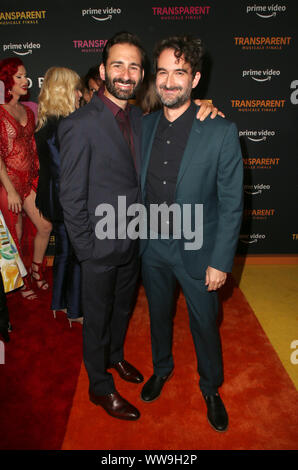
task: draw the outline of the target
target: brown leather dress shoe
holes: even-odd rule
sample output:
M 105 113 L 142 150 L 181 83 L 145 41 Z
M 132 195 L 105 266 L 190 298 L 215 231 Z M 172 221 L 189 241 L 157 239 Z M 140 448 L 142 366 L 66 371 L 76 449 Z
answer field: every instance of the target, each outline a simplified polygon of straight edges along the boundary
M 127 381 L 129 382 L 138 383 L 142 383 L 144 379 L 141 373 L 133 366 L 123 359 L 122 361 L 115 364 L 110 365 L 110 368 L 114 368 L 118 373 L 122 379 Z
M 136 408 L 123 398 L 120 395 L 116 390 L 115 392 L 107 395 L 103 395 L 99 396 L 91 392 L 89 394 L 90 401 L 96 405 L 100 405 L 109 415 L 115 418 L 126 420 L 136 420 L 140 417 L 140 413 Z

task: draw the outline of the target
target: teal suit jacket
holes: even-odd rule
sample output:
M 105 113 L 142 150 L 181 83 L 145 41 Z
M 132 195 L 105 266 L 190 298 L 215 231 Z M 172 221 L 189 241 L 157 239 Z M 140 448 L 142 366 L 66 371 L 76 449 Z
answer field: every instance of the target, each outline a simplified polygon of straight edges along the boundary
M 176 184 L 175 201 L 182 209 L 183 204 L 190 204 L 193 217 L 196 204 L 203 204 L 203 243 L 200 249 L 194 250 L 185 250 L 185 243 L 189 241 L 183 237 L 178 241 L 182 258 L 186 270 L 193 278 L 204 279 L 208 265 L 225 272 L 231 271 L 238 241 L 243 209 L 243 163 L 237 129 L 235 124 L 220 117 L 213 119 L 207 118 L 201 122 L 195 118 L 181 163 Z M 163 111 L 158 111 L 143 118 L 142 135 L 142 159 L 141 184 L 143 201 L 146 201 L 146 177 L 152 146 L 159 121 Z M 141 243 L 141 254 L 146 248 L 148 241 L 144 240 Z

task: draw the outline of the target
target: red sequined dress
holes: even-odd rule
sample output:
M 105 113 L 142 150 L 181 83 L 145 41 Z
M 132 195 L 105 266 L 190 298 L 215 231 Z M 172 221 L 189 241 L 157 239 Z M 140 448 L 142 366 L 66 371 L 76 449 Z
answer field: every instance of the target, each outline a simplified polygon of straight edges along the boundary
M 32 189 L 36 192 L 39 164 L 34 135 L 35 125 L 35 119 L 34 114 L 30 108 L 24 106 L 27 116 L 27 121 L 25 126 L 21 125 L 3 106 L 0 106 L 0 157 L 6 168 L 10 180 L 23 201 L 30 193 Z M 7 198 L 7 193 L 0 181 L 0 207 L 2 211 L 7 225 L 19 250 L 20 249 L 16 233 L 15 224 L 16 226 L 18 216 L 8 209 Z

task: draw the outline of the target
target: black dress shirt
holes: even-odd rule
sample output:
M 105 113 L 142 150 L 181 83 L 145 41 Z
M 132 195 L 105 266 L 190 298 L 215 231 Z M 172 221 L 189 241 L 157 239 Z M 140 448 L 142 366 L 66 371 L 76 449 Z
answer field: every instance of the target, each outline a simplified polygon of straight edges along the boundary
M 173 122 L 168 121 L 163 113 L 160 119 L 153 144 L 147 173 L 146 186 L 146 204 L 149 216 L 149 210 L 150 204 L 166 204 L 169 206 L 175 202 L 175 193 L 178 174 L 181 162 L 196 113 L 197 108 L 194 103 L 191 103 L 187 110 Z M 169 226 L 169 234 L 171 235 L 173 231 L 172 221 L 170 216 L 169 220 L 164 221 L 157 229 L 157 233 L 164 233 L 164 223 Z

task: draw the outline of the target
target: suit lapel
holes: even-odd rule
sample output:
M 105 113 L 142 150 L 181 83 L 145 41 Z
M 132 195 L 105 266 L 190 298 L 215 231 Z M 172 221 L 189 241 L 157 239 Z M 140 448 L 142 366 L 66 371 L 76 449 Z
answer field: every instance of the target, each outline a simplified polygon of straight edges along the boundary
M 192 160 L 193 156 L 198 150 L 198 138 L 202 130 L 202 123 L 195 116 L 191 130 L 185 150 L 183 155 L 178 174 L 177 179 L 176 187 L 176 191 L 179 184 L 187 168 L 190 164 Z
M 157 128 L 160 118 L 162 114 L 162 110 L 157 112 L 143 119 L 142 138 L 142 161 L 141 182 L 142 194 L 144 195 L 147 172 L 151 154 L 152 147 L 154 140 Z
M 121 145 L 122 150 L 127 149 L 127 145 L 122 133 L 113 114 L 98 96 L 94 95 L 93 96 L 91 103 L 94 104 L 98 111 L 102 113 L 102 117 L 106 125 L 105 127 L 106 131 L 118 145 Z
M 104 104 L 101 99 L 94 95 L 95 100 L 94 103 L 98 109 L 102 114 L 103 119 L 106 124 L 105 128 L 107 133 L 113 141 L 119 148 L 119 154 L 125 156 L 125 160 L 130 164 L 136 173 L 136 168 L 134 164 L 133 157 L 131 154 L 129 147 L 117 122 L 113 114 Z M 135 142 L 138 138 L 137 136 Z
M 135 152 L 135 157 L 136 169 L 138 176 L 139 177 L 140 177 L 141 165 L 141 152 L 140 148 L 141 144 L 141 127 L 142 117 L 137 115 L 136 114 L 132 109 L 130 113 L 130 121 L 133 139 L 133 141 Z
M 148 167 L 150 159 L 152 147 L 160 118 L 162 114 L 162 110 L 146 118 L 143 126 L 142 149 L 142 161 L 141 182 L 142 194 L 145 195 L 145 187 Z M 190 164 L 194 155 L 198 153 L 198 147 L 200 140 L 200 135 L 203 130 L 204 124 L 195 117 L 193 123 L 186 147 L 182 158 L 177 178 L 176 192 L 186 170 Z

